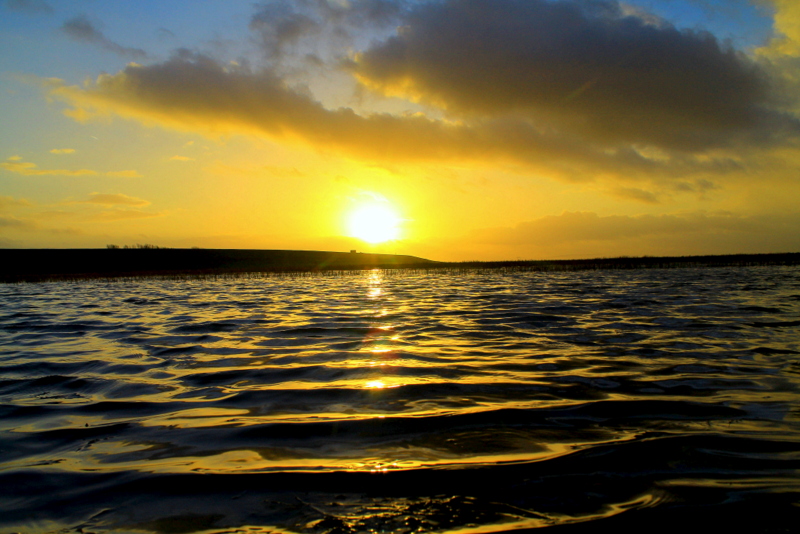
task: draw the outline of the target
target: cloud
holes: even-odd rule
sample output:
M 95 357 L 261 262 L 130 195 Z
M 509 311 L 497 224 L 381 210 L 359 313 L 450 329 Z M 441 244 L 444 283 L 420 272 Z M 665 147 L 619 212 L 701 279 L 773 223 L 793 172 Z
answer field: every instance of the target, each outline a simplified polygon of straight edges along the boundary
M 294 179 L 303 178 L 308 175 L 294 167 L 262 165 L 236 166 L 217 160 L 205 167 L 204 170 L 220 178 L 237 177 L 245 177 L 249 179 L 258 179 L 267 176 L 271 176 L 283 179 Z
M 346 2 L 334 2 L 314 0 L 280 0 L 260 3 L 251 19 L 249 27 L 257 36 L 262 50 L 268 59 L 279 60 L 291 49 L 303 48 L 301 44 L 307 44 L 320 37 L 326 38 L 327 42 L 321 47 L 307 46 L 303 51 L 312 51 L 309 56 L 318 60 L 317 52 L 321 49 L 328 53 L 344 50 L 352 41 L 352 30 L 382 28 L 397 20 L 398 15 L 402 12 L 404 3 L 393 0 L 353 0 Z M 297 50 L 291 50 L 296 55 L 303 55 Z
M 36 228 L 36 225 L 29 221 L 21 219 L 11 216 L 0 216 L 0 228 L 4 228 L 22 230 L 30 230 Z
M 8 214 L 0 215 L 0 232 L 16 233 L 22 232 L 30 234 L 61 236 L 81 234 L 80 230 L 68 227 L 57 228 L 43 225 L 41 221 L 54 220 L 68 220 L 77 218 L 75 213 L 60 211 L 51 212 L 45 211 L 39 211 L 32 216 L 23 218 Z M 0 196 L 0 209 L 17 206 L 30 207 L 31 203 L 24 199 L 15 199 L 11 197 Z M 17 241 L 6 236 L 0 237 L 0 247 L 6 246 L 2 243 L 7 243 L 16 248 L 23 246 L 30 247 L 30 241 Z M 63 243 L 57 243 L 55 247 L 64 246 Z
M 47 175 L 60 176 L 98 176 L 102 174 L 95 170 L 85 169 L 70 170 L 66 169 L 39 169 L 37 165 L 31 162 L 22 161 L 22 158 L 18 156 L 12 156 L 5 161 L 0 163 L 0 167 L 8 171 L 27 176 L 43 176 Z M 135 170 L 124 170 L 122 171 L 112 171 L 104 173 L 105 176 L 119 178 L 138 178 L 143 176 Z
M 75 149 L 67 148 L 65 149 L 54 149 L 50 150 L 50 153 L 59 155 L 75 153 Z
M 718 213 L 693 212 L 672 214 L 625 216 L 621 215 L 603 216 L 590 212 L 565 212 L 560 215 L 548 216 L 522 223 L 512 228 L 499 228 L 480 230 L 470 237 L 473 244 L 497 251 L 498 257 L 558 258 L 563 257 L 579 258 L 627 255 L 666 255 L 786 252 L 800 250 L 800 214 L 745 215 L 722 212 Z
M 123 194 L 114 194 L 92 193 L 87 201 L 83 201 L 91 204 L 114 205 L 126 205 L 138 207 L 143 207 L 151 204 L 149 201 L 141 199 Z
M 351 68 L 366 87 L 390 95 L 404 96 L 445 110 L 455 118 L 494 117 L 510 114 L 522 117 L 541 130 L 547 129 L 578 137 L 584 142 L 611 147 L 636 145 L 688 152 L 714 147 L 729 147 L 742 142 L 761 143 L 800 132 L 800 122 L 776 111 L 767 73 L 744 55 L 717 41 L 710 33 L 677 29 L 665 22 L 658 24 L 609 1 L 494 0 L 448 0 L 421 3 L 409 13 L 397 34 L 356 55 Z
M 784 109 L 796 114 L 800 113 L 800 102 L 797 97 L 800 92 L 800 21 L 800 4 L 791 0 L 762 0 L 774 8 L 774 36 L 768 44 L 756 51 L 756 55 L 763 67 L 770 72 L 777 81 Z
M 6 0 L 5 4 L 8 9 L 16 11 L 25 12 L 33 14 L 53 14 L 53 8 L 48 3 L 43 0 Z
M 154 212 L 144 211 L 136 209 L 114 207 L 116 208 L 107 209 L 97 213 L 93 214 L 86 219 L 90 221 L 111 222 L 125 220 L 147 219 L 161 217 L 166 214 L 162 212 Z
M 8 171 L 27 176 L 59 175 L 64 176 L 96 176 L 100 173 L 96 171 L 87 169 L 70 170 L 64 169 L 39 169 L 35 163 L 22 161 L 18 156 L 14 156 L 0 163 L 0 167 Z
M 41 225 L 36 221 L 31 219 L 25 219 L 12 216 L 0 216 L 0 230 L 12 232 L 32 232 L 57 235 L 74 234 L 78 233 L 77 230 L 69 228 L 55 228 L 45 227 Z M 16 243 L 20 243 L 14 240 L 1 239 L 0 242 L 7 241 Z M 16 244 L 13 246 L 19 246 Z
M 263 171 L 269 174 L 278 178 L 289 179 L 295 179 L 307 177 L 306 173 L 299 170 L 295 167 L 271 166 L 264 166 Z
M 0 210 L 17 207 L 27 207 L 31 206 L 31 202 L 26 199 L 0 195 Z
M 175 155 L 170 158 L 170 160 L 175 161 L 192 161 L 195 159 L 188 157 L 179 155 Z
M 402 97 L 425 105 L 428 113 L 402 114 L 327 107 L 306 87 L 294 85 L 274 67 L 257 70 L 245 64 L 225 63 L 183 50 L 165 62 L 130 66 L 115 74 L 105 74 L 81 87 L 52 80 L 43 83 L 51 95 L 73 106 L 64 113 L 80 121 L 113 116 L 214 137 L 239 134 L 260 136 L 368 162 L 384 164 L 427 163 L 467 166 L 511 166 L 528 173 L 575 181 L 607 181 L 616 195 L 651 203 L 661 200 L 660 190 L 679 190 L 679 183 L 717 182 L 732 174 L 761 172 L 777 162 L 770 151 L 795 146 L 800 136 L 800 123 L 786 103 L 792 94 L 765 60 L 749 57 L 699 30 L 679 30 L 662 20 L 614 1 L 528 0 L 354 1 L 348 3 L 300 0 L 259 5 L 250 24 L 268 55 L 283 56 L 289 48 L 306 53 L 321 36 L 336 41 L 328 22 L 347 28 L 362 27 L 374 40 L 343 65 L 360 83 L 359 90 Z M 378 29 L 393 19 L 399 23 L 397 32 L 380 40 Z M 646 188 L 630 184 L 636 181 L 649 183 Z
M 156 32 L 157 37 L 161 40 L 165 41 L 174 39 L 176 37 L 174 33 L 168 29 L 164 28 L 159 28 Z
M 79 224 L 153 218 L 165 216 L 165 212 L 146 211 L 141 209 L 151 205 L 151 201 L 119 193 L 103 193 L 93 192 L 84 200 L 65 200 L 59 203 L 58 209 L 52 209 L 45 211 L 40 211 L 35 215 L 38 220 L 55 222 L 61 224 L 68 222 Z
M 245 66 L 221 65 L 208 57 L 182 54 L 166 62 L 145 66 L 131 64 L 117 74 L 99 76 L 95 82 L 79 88 L 48 79 L 45 84 L 51 95 L 75 106 L 67 115 L 85 119 L 115 115 L 139 121 L 147 125 L 157 125 L 214 136 L 237 134 L 254 134 L 286 142 L 300 143 L 361 159 L 386 162 L 449 162 L 461 165 L 472 164 L 515 163 L 556 176 L 585 180 L 604 174 L 662 173 L 672 176 L 698 170 L 723 173 L 739 169 L 738 164 L 727 156 L 698 158 L 685 156 L 660 159 L 628 147 L 613 150 L 589 145 L 575 138 L 544 130 L 516 117 L 480 118 L 469 121 L 450 121 L 433 119 L 421 114 L 397 115 L 386 113 L 358 114 L 349 108 L 327 109 L 306 92 L 294 90 L 279 77 L 270 71 L 253 72 Z
M 800 55 L 800 4 L 793 0 L 765 0 L 765 2 L 771 5 L 775 9 L 774 21 L 775 35 L 768 46 L 759 50 L 760 53 L 772 56 L 778 56 L 783 55 L 796 57 Z
M 138 171 L 134 170 L 125 170 L 121 171 L 114 171 L 106 172 L 105 175 L 109 177 L 122 178 L 139 178 L 143 177 Z
M 637 201 L 650 204 L 657 204 L 660 202 L 657 194 L 653 192 L 637 188 L 625 187 L 617 187 L 610 191 L 612 195 L 620 198 Z
M 24 248 L 25 244 L 22 241 L 13 239 L 8 239 L 0 236 L 0 248 Z
M 143 59 L 147 57 L 147 53 L 143 49 L 124 47 L 110 40 L 100 31 L 84 16 L 79 16 L 65 22 L 62 26 L 62 31 L 68 36 L 74 40 L 97 45 L 118 55 L 133 59 Z
M 319 23 L 307 15 L 296 12 L 291 3 L 283 2 L 269 3 L 261 5 L 258 11 L 251 19 L 250 28 L 260 35 L 262 47 L 267 56 L 272 57 L 280 55 L 284 47 L 300 39 L 303 35 L 317 30 Z

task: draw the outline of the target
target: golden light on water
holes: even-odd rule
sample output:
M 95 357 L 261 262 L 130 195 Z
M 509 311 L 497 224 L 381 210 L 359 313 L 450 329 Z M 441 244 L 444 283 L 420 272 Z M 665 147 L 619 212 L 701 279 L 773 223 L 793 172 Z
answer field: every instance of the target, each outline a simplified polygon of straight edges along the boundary
M 393 208 L 386 202 L 377 202 L 359 206 L 347 216 L 347 232 L 350 237 L 355 237 L 372 244 L 377 244 L 398 239 L 400 235 L 400 224 L 401 220 Z

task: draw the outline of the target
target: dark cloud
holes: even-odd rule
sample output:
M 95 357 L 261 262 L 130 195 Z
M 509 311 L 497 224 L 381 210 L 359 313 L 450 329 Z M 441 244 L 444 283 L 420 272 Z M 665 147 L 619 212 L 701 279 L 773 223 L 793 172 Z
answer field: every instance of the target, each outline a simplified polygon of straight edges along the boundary
M 74 40 L 97 45 L 116 54 L 133 59 L 143 59 L 147 57 L 146 53 L 143 49 L 124 47 L 110 40 L 101 32 L 84 16 L 78 16 L 64 23 L 61 29 L 67 35 Z
M 341 4 L 320 0 L 279 0 L 260 4 L 251 19 L 250 27 L 257 35 L 264 54 L 271 59 L 277 59 L 284 55 L 289 47 L 296 45 L 302 40 L 323 35 L 328 38 L 325 48 L 330 47 L 332 38 L 342 43 L 350 41 L 350 34 L 354 29 L 375 28 L 382 27 L 396 20 L 403 8 L 404 2 L 389 0 L 354 0 Z
M 296 11 L 294 6 L 288 2 L 263 4 L 252 18 L 250 24 L 250 29 L 256 32 L 260 37 L 262 47 L 268 57 L 279 56 L 287 45 L 293 44 L 306 34 L 318 31 L 320 23 L 309 16 Z
M 37 14 L 53 14 L 53 8 L 48 3 L 43 0 L 5 0 L 6 7 L 11 10 Z
M 422 115 L 394 115 L 386 113 L 359 115 L 349 108 L 327 109 L 306 92 L 294 90 L 275 74 L 268 71 L 254 72 L 244 66 L 222 65 L 210 58 L 184 52 L 165 63 L 146 66 L 130 65 L 118 74 L 100 76 L 94 85 L 86 87 L 51 86 L 53 94 L 77 106 L 69 114 L 84 121 L 94 112 L 109 113 L 186 130 L 197 130 L 212 134 L 254 133 L 278 139 L 300 141 L 322 150 L 334 150 L 362 159 L 399 162 L 450 161 L 462 164 L 498 162 L 518 163 L 565 178 L 585 180 L 602 173 L 679 174 L 701 169 L 711 172 L 725 172 L 734 167 L 723 159 L 670 161 L 669 166 L 630 150 L 597 150 L 574 139 L 540 131 L 526 122 L 511 118 L 474 120 L 468 124 L 435 120 Z
M 570 180 L 590 180 L 600 177 L 626 176 L 631 179 L 681 176 L 693 172 L 725 173 L 741 169 L 737 162 L 724 156 L 703 158 L 675 157 L 665 160 L 646 157 L 634 149 L 609 150 L 582 142 L 574 137 L 539 129 L 529 122 L 512 117 L 474 119 L 468 122 L 452 122 L 433 119 L 423 115 L 395 115 L 386 113 L 358 114 L 349 108 L 327 109 L 306 91 L 294 89 L 271 71 L 253 71 L 245 66 L 223 65 L 210 58 L 184 51 L 164 64 L 130 65 L 116 75 L 101 75 L 95 84 L 79 87 L 48 82 L 52 94 L 74 105 L 67 114 L 84 121 L 96 113 L 114 113 L 143 122 L 210 134 L 258 134 L 285 141 L 299 141 L 321 150 L 334 150 L 348 156 L 379 162 L 451 162 L 465 165 L 505 163 L 522 165 L 531 170 Z M 19 166 L 19 161 L 1 164 Z
M 617 180 L 603 189 L 618 197 L 653 204 L 680 193 L 705 194 L 725 174 L 759 171 L 770 163 L 765 147 L 786 146 L 799 138 L 800 125 L 775 95 L 774 78 L 750 59 L 701 31 L 680 31 L 664 21 L 610 0 L 432 0 L 423 2 L 295 0 L 259 4 L 250 24 L 270 62 L 268 68 L 254 69 L 245 64 L 224 64 L 184 49 L 164 63 L 130 66 L 117 74 L 100 76 L 96 83 L 79 88 L 50 83 L 51 91 L 76 107 L 66 113 L 82 121 L 96 113 L 114 114 L 148 123 L 213 135 L 255 134 L 384 164 L 418 162 L 519 166 L 525 171 L 574 181 Z M 317 85 L 335 53 L 316 46 L 333 41 L 360 27 L 360 43 L 373 36 L 372 44 L 346 64 L 365 88 L 418 100 L 439 108 L 428 114 L 358 113 L 350 108 L 326 108 L 307 87 L 287 82 L 315 76 Z M 85 18 L 78 18 L 65 25 L 75 36 L 98 44 L 107 41 Z M 402 25 L 389 36 L 377 30 L 394 21 Z M 282 60 L 291 60 L 294 71 L 286 70 Z M 315 73 L 299 73 L 301 65 Z
M 572 1 L 525 0 L 449 0 L 421 3 L 408 13 L 398 33 L 358 55 L 351 68 L 368 87 L 390 94 L 408 96 L 439 107 L 460 118 L 521 115 L 541 130 L 555 130 L 598 145 L 613 146 L 622 144 L 652 146 L 689 152 L 744 143 L 765 143 L 790 132 L 795 136 L 800 130 L 797 120 L 774 111 L 770 83 L 766 73 L 742 54 L 720 43 L 711 33 L 682 30 L 622 8 L 617 2 L 596 0 Z

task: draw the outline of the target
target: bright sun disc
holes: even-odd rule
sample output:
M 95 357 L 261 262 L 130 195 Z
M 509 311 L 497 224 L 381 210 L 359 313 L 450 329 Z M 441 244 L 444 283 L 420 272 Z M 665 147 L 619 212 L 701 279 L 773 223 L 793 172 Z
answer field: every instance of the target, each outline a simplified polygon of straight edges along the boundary
M 399 224 L 400 220 L 390 207 L 382 205 L 370 205 L 362 207 L 351 213 L 348 219 L 348 232 L 351 237 L 355 237 L 367 242 L 375 244 L 397 239 L 399 236 Z

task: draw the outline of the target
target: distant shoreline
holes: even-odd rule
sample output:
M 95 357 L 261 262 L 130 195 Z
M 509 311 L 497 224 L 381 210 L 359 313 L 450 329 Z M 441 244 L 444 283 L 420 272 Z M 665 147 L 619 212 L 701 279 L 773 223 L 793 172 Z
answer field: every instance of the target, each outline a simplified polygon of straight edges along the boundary
M 6 249 L 1 251 L 3 260 L 0 264 L 0 283 L 29 282 L 112 278 L 130 278 L 168 276 L 200 276 L 354 271 L 377 268 L 382 269 L 441 270 L 459 271 L 483 269 L 498 269 L 516 271 L 566 271 L 738 266 L 777 265 L 800 265 L 800 253 L 742 254 L 665 257 L 626 257 L 567 260 L 536 260 L 439 262 L 413 256 L 347 252 L 283 250 L 135 248 L 131 249 Z

